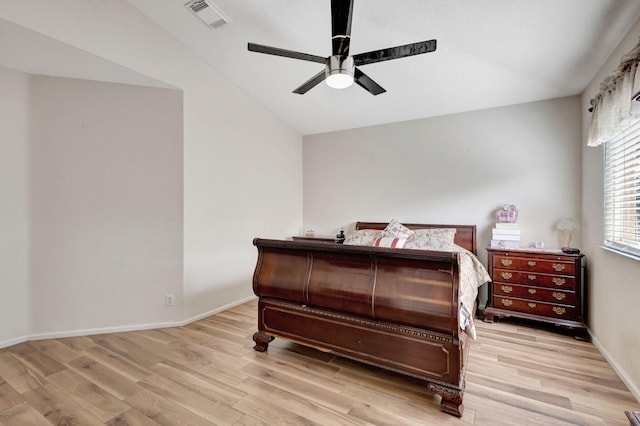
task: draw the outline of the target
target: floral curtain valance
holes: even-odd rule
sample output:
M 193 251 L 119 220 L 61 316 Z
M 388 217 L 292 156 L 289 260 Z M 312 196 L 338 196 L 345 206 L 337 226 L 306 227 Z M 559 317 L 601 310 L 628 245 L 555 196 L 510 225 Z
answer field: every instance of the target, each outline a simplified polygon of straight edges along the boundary
M 592 118 L 587 139 L 587 146 L 598 146 L 607 141 L 629 126 L 632 121 L 640 119 L 640 101 L 632 100 L 632 98 L 640 97 L 640 41 L 635 47 L 623 57 L 616 72 L 603 80 L 600 87 L 600 92 L 591 100 L 592 112 Z

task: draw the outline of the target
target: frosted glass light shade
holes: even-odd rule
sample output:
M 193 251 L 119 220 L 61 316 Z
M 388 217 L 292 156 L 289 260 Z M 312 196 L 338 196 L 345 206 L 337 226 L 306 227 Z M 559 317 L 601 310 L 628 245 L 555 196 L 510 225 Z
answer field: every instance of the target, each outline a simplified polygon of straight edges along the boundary
M 327 76 L 326 81 L 327 85 L 335 89 L 343 89 L 348 87 L 352 85 L 354 81 L 353 76 L 345 73 L 337 73 Z

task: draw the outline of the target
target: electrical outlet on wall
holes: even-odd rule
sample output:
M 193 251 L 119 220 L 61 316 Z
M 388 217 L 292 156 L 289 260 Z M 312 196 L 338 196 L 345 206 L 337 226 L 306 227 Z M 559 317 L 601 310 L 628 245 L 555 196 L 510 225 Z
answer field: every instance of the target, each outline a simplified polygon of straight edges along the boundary
M 175 298 L 173 294 L 166 294 L 165 297 L 165 306 L 174 306 L 175 304 Z

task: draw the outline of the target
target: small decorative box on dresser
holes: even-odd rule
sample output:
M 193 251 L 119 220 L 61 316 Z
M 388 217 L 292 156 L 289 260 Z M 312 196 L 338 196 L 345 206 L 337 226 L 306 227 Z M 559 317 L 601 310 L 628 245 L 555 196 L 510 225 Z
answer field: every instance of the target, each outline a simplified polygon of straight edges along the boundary
M 585 276 L 586 260 L 584 255 L 570 255 L 557 251 L 544 251 L 536 250 L 487 248 L 488 254 L 488 271 L 492 279 L 490 284 L 488 305 L 484 311 L 484 321 L 493 322 L 494 318 L 513 317 L 553 324 L 572 330 L 576 339 L 589 340 L 585 320 L 585 301 L 586 289 Z

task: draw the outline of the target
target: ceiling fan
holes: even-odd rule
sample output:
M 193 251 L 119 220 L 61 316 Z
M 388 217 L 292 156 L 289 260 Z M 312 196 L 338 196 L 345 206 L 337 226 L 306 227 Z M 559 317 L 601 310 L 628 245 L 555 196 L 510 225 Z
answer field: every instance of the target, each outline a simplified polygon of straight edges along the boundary
M 353 0 L 331 0 L 332 42 L 332 56 L 324 57 L 273 47 L 248 42 L 248 50 L 255 52 L 320 63 L 325 64 L 325 69 L 314 76 L 293 91 L 293 93 L 304 94 L 321 82 L 326 79 L 328 86 L 335 88 L 347 88 L 354 82 L 375 96 L 387 91 L 356 67 L 384 61 L 436 51 L 436 39 L 352 55 L 349 55 L 353 6 Z

